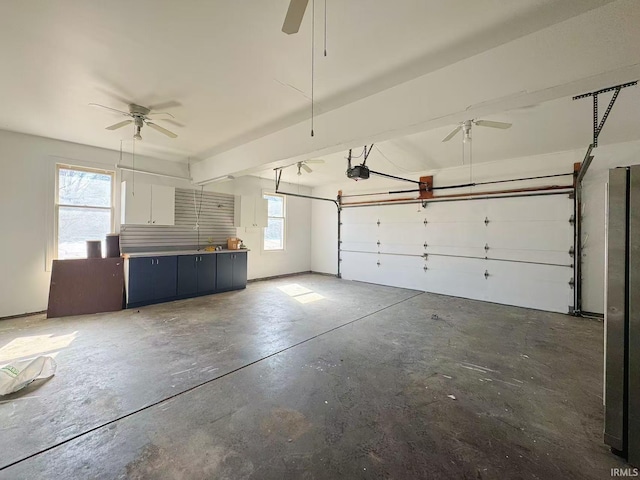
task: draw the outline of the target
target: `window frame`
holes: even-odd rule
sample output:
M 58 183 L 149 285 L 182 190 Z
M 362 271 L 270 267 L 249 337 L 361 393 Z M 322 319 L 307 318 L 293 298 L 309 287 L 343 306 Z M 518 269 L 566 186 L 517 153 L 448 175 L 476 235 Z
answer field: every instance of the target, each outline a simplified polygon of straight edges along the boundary
M 59 248 L 58 250 L 59 228 L 59 216 L 60 208 L 72 208 L 90 210 L 110 211 L 110 228 L 111 232 L 115 231 L 115 216 L 116 178 L 116 171 L 110 170 L 60 163 L 56 163 L 55 170 L 55 181 L 53 231 L 53 247 L 52 258 L 58 260 Z M 70 170 L 107 175 L 111 176 L 111 199 L 109 207 L 103 207 L 84 205 L 60 204 L 60 186 L 59 182 L 60 174 L 60 170 Z
M 287 222 L 287 207 L 286 196 L 281 194 L 270 191 L 262 191 L 262 198 L 268 201 L 267 196 L 278 197 L 282 199 L 282 216 L 269 216 L 268 204 L 267 207 L 267 227 L 263 227 L 262 232 L 261 251 L 268 253 L 286 252 Z M 270 218 L 282 219 L 283 226 L 282 229 L 282 248 L 270 249 L 265 248 L 265 236 L 268 224 Z

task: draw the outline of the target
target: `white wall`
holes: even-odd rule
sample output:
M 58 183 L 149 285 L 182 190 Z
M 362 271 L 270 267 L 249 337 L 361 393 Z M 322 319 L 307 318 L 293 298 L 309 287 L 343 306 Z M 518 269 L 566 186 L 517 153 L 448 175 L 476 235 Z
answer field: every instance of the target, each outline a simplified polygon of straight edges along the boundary
M 40 137 L 9 132 L 0 130 L 0 223 L 2 229 L 0 243 L 0 317 L 47 310 L 50 275 L 47 260 L 52 256 L 55 167 L 56 163 L 111 169 L 119 162 L 119 152 Z M 308 200 L 288 198 L 287 248 L 285 252 L 261 252 L 261 231 L 238 232 L 252 250 L 249 261 L 249 279 L 310 270 L 310 220 Z M 223 184 L 213 184 L 208 189 L 230 193 L 261 196 L 263 189 L 273 189 L 273 182 L 247 177 Z M 187 177 L 187 165 L 146 157 L 136 156 L 136 168 Z M 195 188 L 190 182 L 140 174 L 135 174 L 135 182 L 162 184 L 185 188 Z M 131 172 L 117 173 L 115 200 L 115 231 L 119 230 L 119 186 L 121 180 L 131 180 Z M 131 165 L 131 154 L 124 153 L 122 164 Z
M 285 198 L 285 251 L 263 251 L 263 228 L 237 228 L 237 236 L 242 239 L 247 247 L 251 250 L 248 255 L 248 278 L 253 279 L 293 273 L 311 271 L 311 200 L 299 198 L 289 196 Z M 264 193 L 274 193 L 274 181 L 249 176 L 245 176 L 228 182 L 212 184 L 206 188 L 208 190 L 237 195 L 260 196 Z M 309 195 L 311 188 L 282 183 L 279 190 L 288 192 Z
M 584 181 L 583 234 L 583 310 L 589 312 L 604 313 L 604 234 L 605 218 L 604 201 L 609 168 L 640 163 L 640 141 L 602 146 L 594 150 L 595 158 Z M 575 162 L 581 162 L 586 151 L 586 149 L 473 165 L 473 179 L 476 182 L 571 172 Z M 313 271 L 336 274 L 337 257 L 336 244 L 337 227 L 333 205 L 314 202 L 312 228 L 312 256 L 311 263 Z M 334 185 L 318 187 L 313 190 L 313 195 L 334 198 L 340 188 L 345 194 L 386 191 L 376 179 L 376 188 L 369 188 L 366 181 L 357 183 L 350 181 Z M 469 182 L 469 169 L 467 165 L 434 172 L 422 172 L 423 176 L 433 174 L 435 186 Z M 571 184 L 571 177 L 561 177 L 552 179 L 518 182 L 517 187 L 555 184 Z M 515 185 L 507 183 L 480 187 L 475 187 L 474 191 L 487 191 L 515 187 Z M 384 182 L 389 189 L 401 186 L 405 189 L 408 184 Z M 418 178 L 421 174 L 411 174 L 409 178 Z

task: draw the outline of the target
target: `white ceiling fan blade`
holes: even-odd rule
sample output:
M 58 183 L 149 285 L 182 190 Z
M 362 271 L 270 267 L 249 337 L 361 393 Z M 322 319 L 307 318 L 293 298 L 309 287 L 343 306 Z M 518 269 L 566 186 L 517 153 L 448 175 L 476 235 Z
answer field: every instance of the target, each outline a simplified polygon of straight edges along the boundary
M 175 116 L 168 112 L 151 112 L 146 116 L 154 116 L 165 115 L 170 117 L 171 118 L 175 118 Z
M 483 120 L 478 120 L 474 122 L 474 123 L 479 126 L 489 127 L 493 128 L 506 129 L 510 128 L 513 125 L 510 123 L 493 121 Z
M 110 110 L 117 113 L 128 116 L 130 116 L 130 113 L 119 110 L 106 106 L 99 104 L 93 103 L 89 103 L 89 106 L 99 107 L 105 109 Z
M 303 163 L 301 166 L 301 168 L 305 170 L 307 173 L 311 173 L 313 171 L 310 167 Z
M 293 34 L 298 32 L 309 0 L 291 0 L 287 12 L 284 23 L 283 24 L 282 31 L 287 34 Z
M 154 123 L 147 121 L 146 124 L 150 127 L 171 138 L 177 138 L 177 134 L 174 133 Z
M 165 122 L 169 123 L 175 126 L 180 128 L 184 128 L 185 126 L 185 125 L 181 123 L 170 118 L 165 118 L 167 119 L 159 119 Z
M 148 106 L 149 110 L 161 110 L 178 107 L 183 106 L 180 102 L 173 100 L 165 102 L 159 104 Z
M 133 120 L 127 120 L 120 122 L 110 126 L 106 127 L 107 130 L 115 130 L 125 126 L 131 123 L 133 123 Z
M 446 136 L 442 141 L 442 142 L 446 142 L 450 140 L 462 129 L 462 125 L 458 125 L 455 129 Z
M 322 159 L 311 159 L 309 160 L 305 160 L 304 163 L 311 164 L 323 164 L 326 162 Z

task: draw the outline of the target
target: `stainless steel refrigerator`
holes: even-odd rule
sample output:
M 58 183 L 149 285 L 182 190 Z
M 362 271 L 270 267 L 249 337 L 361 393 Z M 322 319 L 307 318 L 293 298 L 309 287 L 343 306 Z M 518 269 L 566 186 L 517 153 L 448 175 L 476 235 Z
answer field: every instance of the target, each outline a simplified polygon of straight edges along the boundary
M 606 294 L 605 325 L 605 424 L 604 439 L 614 452 L 626 458 L 630 464 L 640 467 L 640 166 L 613 169 L 609 171 L 606 244 Z

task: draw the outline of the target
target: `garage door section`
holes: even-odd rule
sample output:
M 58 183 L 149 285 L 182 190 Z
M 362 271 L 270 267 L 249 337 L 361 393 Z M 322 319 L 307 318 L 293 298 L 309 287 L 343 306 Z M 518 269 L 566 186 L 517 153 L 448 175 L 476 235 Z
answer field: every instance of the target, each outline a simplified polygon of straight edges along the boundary
M 424 208 L 418 204 L 411 204 L 349 208 L 343 210 L 342 221 L 341 268 L 343 278 L 532 308 L 567 313 L 573 306 L 572 274 L 573 228 L 571 221 L 573 213 L 573 201 L 568 194 L 487 199 L 447 202 L 431 202 Z

